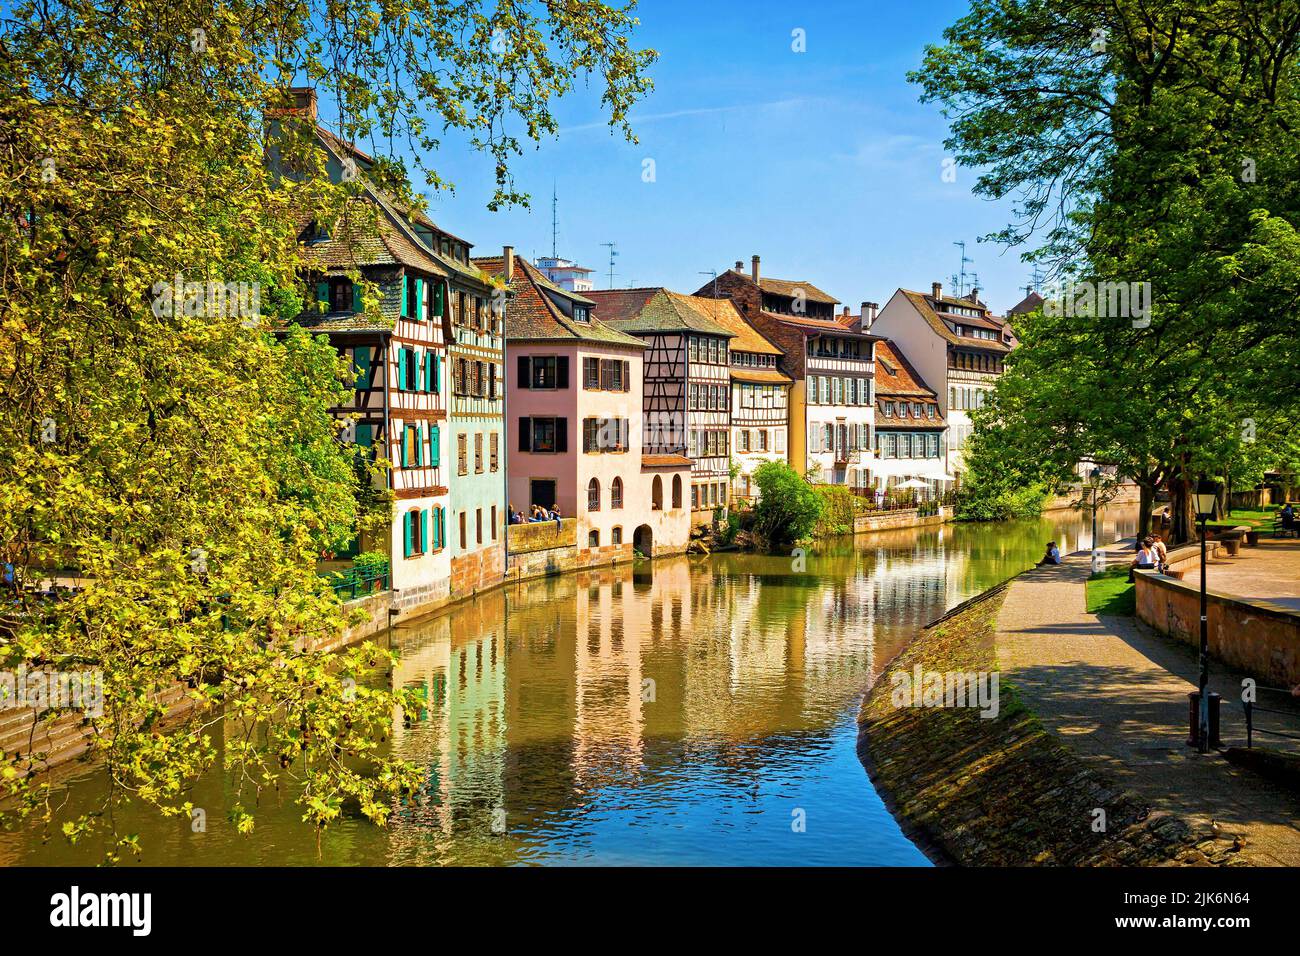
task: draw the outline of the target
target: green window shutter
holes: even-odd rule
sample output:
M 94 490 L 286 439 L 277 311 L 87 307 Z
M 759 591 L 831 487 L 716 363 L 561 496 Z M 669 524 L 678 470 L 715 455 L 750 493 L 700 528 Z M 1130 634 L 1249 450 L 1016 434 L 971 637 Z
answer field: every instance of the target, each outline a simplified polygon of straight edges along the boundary
M 439 548 L 445 546 L 445 509 L 439 507 L 436 511 L 436 541 Z
M 401 450 L 400 455 L 402 467 L 407 467 L 409 463 L 407 432 L 410 426 L 404 426 L 400 439 Z
M 415 284 L 415 300 L 412 304 L 411 315 L 417 319 L 424 319 L 422 306 L 423 302 L 423 292 L 425 284 L 425 280 L 416 277 Z
M 431 459 L 430 464 L 435 467 L 439 466 L 441 461 L 440 446 L 440 426 L 436 425 L 431 426 L 430 443 L 430 453 Z
M 411 514 L 409 511 L 402 519 L 404 538 L 404 557 L 410 557 L 412 553 L 411 529 L 412 525 L 410 518 Z
M 408 283 L 406 277 L 404 275 L 399 279 L 401 291 L 401 304 L 400 315 L 405 316 L 408 314 Z
M 329 285 L 327 281 L 322 281 L 317 283 L 316 288 L 316 294 L 318 302 L 324 303 L 327 311 L 329 307 Z
M 442 317 L 445 312 L 445 284 L 440 281 L 435 281 L 434 288 L 434 300 L 433 304 L 435 317 Z
M 401 390 L 405 389 L 407 361 L 408 356 L 407 349 L 403 348 L 398 348 L 399 364 L 399 373 L 397 385 L 397 390 Z
M 432 391 L 438 394 L 441 390 L 441 354 L 434 352 L 434 365 Z
M 424 509 L 419 510 L 420 530 L 420 541 L 422 550 L 427 552 L 429 549 L 427 544 L 428 540 L 428 511 Z
M 371 447 L 373 443 L 373 426 L 369 424 L 357 424 L 356 429 L 356 444 L 361 447 Z
M 355 388 L 360 389 L 369 388 L 371 349 L 367 346 L 354 350 L 354 363 L 357 373 Z

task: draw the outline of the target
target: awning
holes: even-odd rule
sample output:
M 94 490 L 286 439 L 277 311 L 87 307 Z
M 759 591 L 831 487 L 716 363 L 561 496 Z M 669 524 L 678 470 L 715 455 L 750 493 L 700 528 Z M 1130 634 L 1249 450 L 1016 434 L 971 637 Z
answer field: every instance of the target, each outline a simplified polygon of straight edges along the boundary
M 879 459 L 873 458 L 863 463 L 862 467 L 868 470 L 873 477 L 886 478 L 914 478 L 928 480 L 954 482 L 955 477 L 945 472 L 943 459 Z

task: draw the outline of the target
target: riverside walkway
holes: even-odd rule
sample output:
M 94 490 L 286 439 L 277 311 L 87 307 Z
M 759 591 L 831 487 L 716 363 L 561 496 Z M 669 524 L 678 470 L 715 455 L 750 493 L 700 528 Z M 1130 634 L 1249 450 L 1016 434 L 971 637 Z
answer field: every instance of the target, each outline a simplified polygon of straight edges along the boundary
M 1014 684 L 1025 704 L 1075 752 L 1147 802 L 1153 810 L 1178 814 L 1191 825 L 1226 841 L 1243 840 L 1238 859 L 1248 864 L 1300 866 L 1300 796 L 1250 771 L 1235 766 L 1217 753 L 1201 755 L 1187 745 L 1188 693 L 1196 689 L 1198 669 L 1195 650 L 1154 635 L 1134 620 L 1087 613 L 1085 587 L 1091 560 L 1085 551 L 1068 556 L 1060 566 L 1036 568 L 1014 579 L 999 615 L 995 648 L 1004 680 Z M 1210 689 L 1224 695 L 1221 735 L 1225 744 L 1245 743 L 1245 729 L 1241 708 L 1230 703 L 1240 698 L 1241 676 L 1213 663 Z M 1128 561 L 1132 552 L 1123 544 L 1114 547 L 1117 561 Z M 1295 727 L 1300 729 L 1300 707 L 1296 707 Z

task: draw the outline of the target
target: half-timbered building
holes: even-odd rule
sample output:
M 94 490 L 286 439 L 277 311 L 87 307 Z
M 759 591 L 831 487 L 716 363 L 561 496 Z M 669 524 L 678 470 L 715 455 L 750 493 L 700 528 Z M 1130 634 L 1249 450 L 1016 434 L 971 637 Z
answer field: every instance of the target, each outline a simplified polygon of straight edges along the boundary
M 686 456 L 692 461 L 690 497 L 693 523 L 711 523 L 717 509 L 727 509 L 730 493 L 730 403 L 729 342 L 735 334 L 711 320 L 692 298 L 660 287 L 595 291 L 589 293 L 607 324 L 646 342 L 643 414 L 644 443 L 647 455 Z
M 792 379 L 790 394 L 789 462 L 801 473 L 811 473 L 818 481 L 846 485 L 863 492 L 869 487 L 874 413 L 874 388 L 873 337 L 839 322 L 835 314 L 836 299 L 809 282 L 763 277 L 759 255 L 754 257 L 748 274 L 740 262 L 698 290 L 696 296 L 729 298 L 742 318 L 781 350 L 780 369 Z
M 731 300 L 691 296 L 690 302 L 712 321 L 735 334 L 729 345 L 731 459 L 736 463 L 737 471 L 731 483 L 731 501 L 751 504 L 758 499 L 758 489 L 753 480 L 753 473 L 763 462 L 773 460 L 788 461 L 789 393 L 792 379 L 780 370 L 781 350 L 741 317 Z

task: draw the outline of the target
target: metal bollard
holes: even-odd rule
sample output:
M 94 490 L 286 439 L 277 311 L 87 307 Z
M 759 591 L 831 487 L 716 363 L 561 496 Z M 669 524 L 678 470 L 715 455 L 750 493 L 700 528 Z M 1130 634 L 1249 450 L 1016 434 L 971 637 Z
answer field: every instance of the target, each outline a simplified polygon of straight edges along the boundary
M 1210 692 L 1208 704 L 1209 744 L 1210 748 L 1219 748 L 1222 744 L 1220 737 L 1220 711 L 1221 695 L 1215 692 Z M 1189 737 L 1187 742 L 1189 746 L 1198 746 L 1200 709 L 1200 691 L 1194 691 L 1189 694 Z

